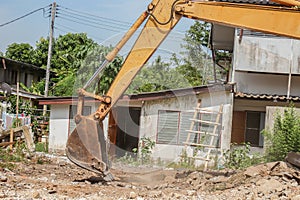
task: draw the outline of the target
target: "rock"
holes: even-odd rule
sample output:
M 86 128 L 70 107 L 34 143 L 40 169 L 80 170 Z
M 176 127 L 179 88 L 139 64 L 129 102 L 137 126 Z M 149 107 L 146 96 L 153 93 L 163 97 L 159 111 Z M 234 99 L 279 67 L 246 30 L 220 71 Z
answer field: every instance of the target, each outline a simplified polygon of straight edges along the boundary
M 0 182 L 7 182 L 7 177 L 2 175 L 0 175 Z
M 266 171 L 265 167 L 262 166 L 264 165 L 259 165 L 255 166 L 252 166 L 248 167 L 244 173 L 247 177 L 254 177 L 264 172 L 265 171 Z
M 137 198 L 137 194 L 135 192 L 131 191 L 129 195 L 129 199 L 136 199 Z
M 190 196 L 194 196 L 196 193 L 196 191 L 194 190 L 187 190 L 187 195 Z
M 38 191 L 34 191 L 36 192 L 33 192 L 32 197 L 35 198 L 40 198 L 41 197 L 39 192 Z
M 219 176 L 209 179 L 214 183 L 227 182 L 229 178 L 227 177 L 222 176 Z
M 291 200 L 300 200 L 300 195 L 296 195 L 292 197 Z
M 149 192 L 149 197 L 154 198 L 158 198 L 162 197 L 163 194 L 162 191 L 153 191 Z
M 181 196 L 181 194 L 176 193 L 172 193 L 172 197 L 176 199 L 179 199 Z
M 266 180 L 262 183 L 261 184 L 257 189 L 258 193 L 268 194 L 273 191 L 282 191 L 283 189 L 283 184 L 276 180 L 272 179 L 268 180 Z

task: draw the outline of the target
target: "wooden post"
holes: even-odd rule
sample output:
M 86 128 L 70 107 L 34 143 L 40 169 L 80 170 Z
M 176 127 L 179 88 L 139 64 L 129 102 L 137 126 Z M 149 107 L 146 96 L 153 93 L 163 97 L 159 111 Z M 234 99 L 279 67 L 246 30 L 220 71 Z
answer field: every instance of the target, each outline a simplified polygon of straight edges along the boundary
M 10 143 L 10 149 L 12 150 L 13 147 L 13 143 L 14 131 L 12 127 L 10 130 L 10 141 L 11 145 Z
M 53 38 L 54 24 L 56 13 L 56 3 L 55 1 L 52 5 L 51 14 L 50 32 L 49 39 L 48 54 L 47 61 L 46 72 L 45 87 L 44 96 L 47 97 L 48 97 L 48 91 L 50 75 L 50 70 L 52 54 L 52 44 Z M 43 107 L 43 115 L 45 116 L 47 111 L 47 107 L 46 103 Z

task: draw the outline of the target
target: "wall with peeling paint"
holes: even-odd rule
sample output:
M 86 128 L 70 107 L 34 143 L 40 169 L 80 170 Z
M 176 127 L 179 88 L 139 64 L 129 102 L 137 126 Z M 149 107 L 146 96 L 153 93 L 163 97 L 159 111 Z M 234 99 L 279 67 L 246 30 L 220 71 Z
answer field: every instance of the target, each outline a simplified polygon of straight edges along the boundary
M 265 37 L 243 36 L 241 42 L 238 37 L 235 40 L 234 61 L 233 66 L 234 72 L 232 81 L 237 83 L 236 88 L 239 92 L 259 94 L 270 94 L 287 95 L 288 91 L 288 77 L 290 70 L 290 65 L 292 74 L 291 83 L 290 95 L 299 96 L 300 92 L 300 88 L 298 86 L 300 83 L 300 47 L 299 49 L 300 41 L 287 38 L 275 37 Z
M 158 110 L 185 111 L 193 111 L 197 105 L 198 100 L 201 99 L 201 107 L 204 108 L 213 107 L 211 108 L 217 109 L 220 104 L 224 105 L 223 111 L 222 122 L 222 128 L 221 149 L 228 149 L 230 145 L 231 134 L 232 114 L 232 107 L 230 102 L 232 97 L 230 93 L 225 91 L 219 92 L 212 92 L 204 94 L 198 95 L 189 95 L 181 97 L 172 98 L 157 100 L 145 101 L 142 107 L 140 125 L 140 138 L 144 137 L 148 137 L 155 141 L 156 141 L 158 125 Z M 178 161 L 184 147 L 183 145 L 161 144 L 156 144 L 152 154 L 153 158 L 159 158 L 166 161 Z

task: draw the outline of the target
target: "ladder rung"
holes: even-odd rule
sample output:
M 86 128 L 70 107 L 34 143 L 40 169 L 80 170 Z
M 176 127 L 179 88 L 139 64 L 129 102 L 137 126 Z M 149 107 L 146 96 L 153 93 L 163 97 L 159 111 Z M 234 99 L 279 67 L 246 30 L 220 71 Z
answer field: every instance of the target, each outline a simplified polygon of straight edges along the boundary
M 207 161 L 210 161 L 210 159 L 205 158 L 201 157 L 197 157 L 189 156 L 180 155 L 180 157 L 185 157 L 195 159 L 199 159 Z
M 213 136 L 217 137 L 220 135 L 212 133 L 208 132 L 199 131 L 191 130 L 185 130 L 190 133 L 204 134 Z
M 200 157 L 194 157 L 194 159 L 197 159 L 206 161 L 210 161 L 211 160 L 206 158 Z
M 219 114 L 220 113 L 221 115 L 222 111 L 210 110 L 211 109 L 199 108 L 195 108 L 197 111 L 202 112 L 200 111 L 207 112 L 209 114 L 210 113 Z
M 184 142 L 182 143 L 187 145 L 194 146 L 200 146 L 208 148 L 217 148 L 215 149 L 220 148 L 212 145 L 207 145 L 203 144 L 193 143 Z
M 207 121 L 196 119 L 190 119 L 190 120 L 203 123 L 209 124 L 220 125 L 220 123 L 216 122 Z

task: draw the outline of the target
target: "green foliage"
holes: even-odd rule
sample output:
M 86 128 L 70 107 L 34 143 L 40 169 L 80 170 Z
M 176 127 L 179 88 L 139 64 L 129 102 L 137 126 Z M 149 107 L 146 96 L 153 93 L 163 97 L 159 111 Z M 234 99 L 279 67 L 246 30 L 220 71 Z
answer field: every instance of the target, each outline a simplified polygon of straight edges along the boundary
M 190 28 L 187 32 L 185 38 L 185 44 L 183 44 L 187 52 L 183 52 L 185 56 L 182 61 L 183 63 L 183 70 L 187 71 L 191 69 L 196 74 L 201 75 L 201 77 L 197 77 L 197 82 L 194 84 L 202 85 L 207 84 L 208 80 L 213 80 L 213 67 L 211 54 L 208 49 L 209 41 L 209 36 L 211 27 L 210 23 L 197 21 Z M 191 75 L 190 73 L 187 77 Z M 194 77 L 195 75 L 191 76 Z
M 32 102 L 30 100 L 22 99 L 24 98 L 19 98 L 19 113 L 23 112 L 27 115 L 31 115 L 34 114 L 34 108 L 36 108 L 36 106 L 32 106 Z M 16 95 L 12 95 L 8 97 L 7 102 L 11 104 L 11 105 L 7 110 L 8 113 L 12 114 L 16 114 L 17 104 L 17 97 Z
M 168 166 L 170 167 L 172 166 L 174 168 L 179 168 L 194 169 L 195 167 L 195 159 L 188 157 L 188 155 L 186 149 L 183 149 L 181 155 L 179 162 L 175 164 L 176 163 L 172 163 L 172 164 Z
M 142 138 L 141 139 L 141 146 L 140 155 L 139 159 L 140 159 L 142 163 L 146 163 L 150 161 L 150 156 L 155 145 L 155 141 L 153 141 L 149 138 L 148 137 L 144 137 Z
M 290 151 L 296 152 L 300 152 L 300 118 L 298 114 L 297 114 L 293 105 L 289 105 L 291 106 L 285 109 L 283 115 L 276 113 L 275 118 L 273 129 L 272 131 L 263 130 L 263 133 L 268 143 L 266 147 L 266 155 L 269 161 L 274 161 L 283 160 Z
M 28 92 L 38 95 L 43 95 L 45 87 L 45 80 L 42 80 L 38 82 L 32 82 L 32 85 L 29 87 L 25 86 L 24 84 L 20 82 L 20 85 L 22 89 Z
M 126 93 L 132 94 L 133 93 L 150 92 L 166 90 L 180 88 L 189 87 L 191 86 L 184 76 L 178 71 L 173 67 L 171 67 L 171 63 L 164 62 L 160 56 L 158 56 L 153 63 L 142 68 L 129 87 Z
M 119 161 L 136 166 L 140 165 L 141 164 L 146 165 L 144 164 L 149 164 L 151 163 L 151 159 L 150 157 L 153 149 L 155 145 L 155 141 L 152 141 L 150 138 L 146 137 L 142 137 L 141 140 L 140 150 L 139 152 L 137 148 L 132 149 L 133 152 L 135 156 L 133 156 L 127 153 L 123 157 L 119 159 Z
M 257 154 L 250 155 L 250 144 L 248 143 L 237 145 L 236 143 L 232 143 L 234 144 L 231 144 L 231 148 L 225 152 L 224 156 L 225 160 L 224 166 L 227 168 L 234 169 L 243 169 L 248 167 L 252 165 L 260 163 L 264 161 L 264 157 L 261 156 Z
M 0 163 L 15 162 L 19 162 L 24 161 L 25 156 L 25 152 L 24 154 L 26 148 L 25 144 L 22 144 L 16 143 L 14 149 L 12 150 L 8 149 L 4 149 L 0 148 Z
M 14 43 L 10 45 L 7 48 L 5 56 L 8 58 L 18 61 L 25 62 L 23 63 L 33 64 L 32 60 L 32 56 L 34 51 L 33 47 L 29 44 L 28 43 L 24 43 L 16 44 L 18 43 Z
M 83 86 L 100 66 L 104 61 L 105 59 L 105 55 L 107 55 L 112 48 L 97 45 L 92 48 L 88 51 L 85 59 L 81 61 L 81 65 L 82 67 L 77 71 L 76 76 L 75 89 L 83 87 Z M 108 90 L 120 69 L 123 61 L 121 57 L 117 56 L 104 70 L 91 85 L 87 89 L 87 91 L 94 92 L 97 94 L 105 94 Z
M 38 152 L 48 152 L 48 147 L 47 143 L 41 142 L 39 142 L 35 144 L 35 151 Z
M 64 35 L 61 35 L 53 41 L 53 49 L 50 69 L 55 75 L 55 77 L 50 77 L 50 82 L 49 95 L 58 96 L 70 96 L 74 94 L 74 90 L 79 88 L 73 86 L 79 77 L 79 82 L 81 83 L 75 86 L 83 85 L 87 80 L 95 71 L 95 69 L 99 67 L 105 56 L 102 56 L 101 60 L 98 59 L 101 54 L 106 55 L 111 48 L 100 46 L 91 39 L 84 33 L 69 33 Z M 7 50 L 5 56 L 9 58 L 38 66 L 42 68 L 46 68 L 47 63 L 49 39 L 41 38 L 37 41 L 35 49 L 28 44 L 19 44 L 15 43 L 10 45 Z M 99 84 L 95 83 L 93 88 L 95 92 L 103 94 L 107 91 L 114 78 L 121 67 L 122 60 L 119 56 L 108 66 L 102 74 L 101 79 L 99 77 Z M 43 79 L 42 81 L 35 83 L 29 88 L 23 85 L 21 87 L 27 91 L 37 94 L 44 94 L 45 81 Z

